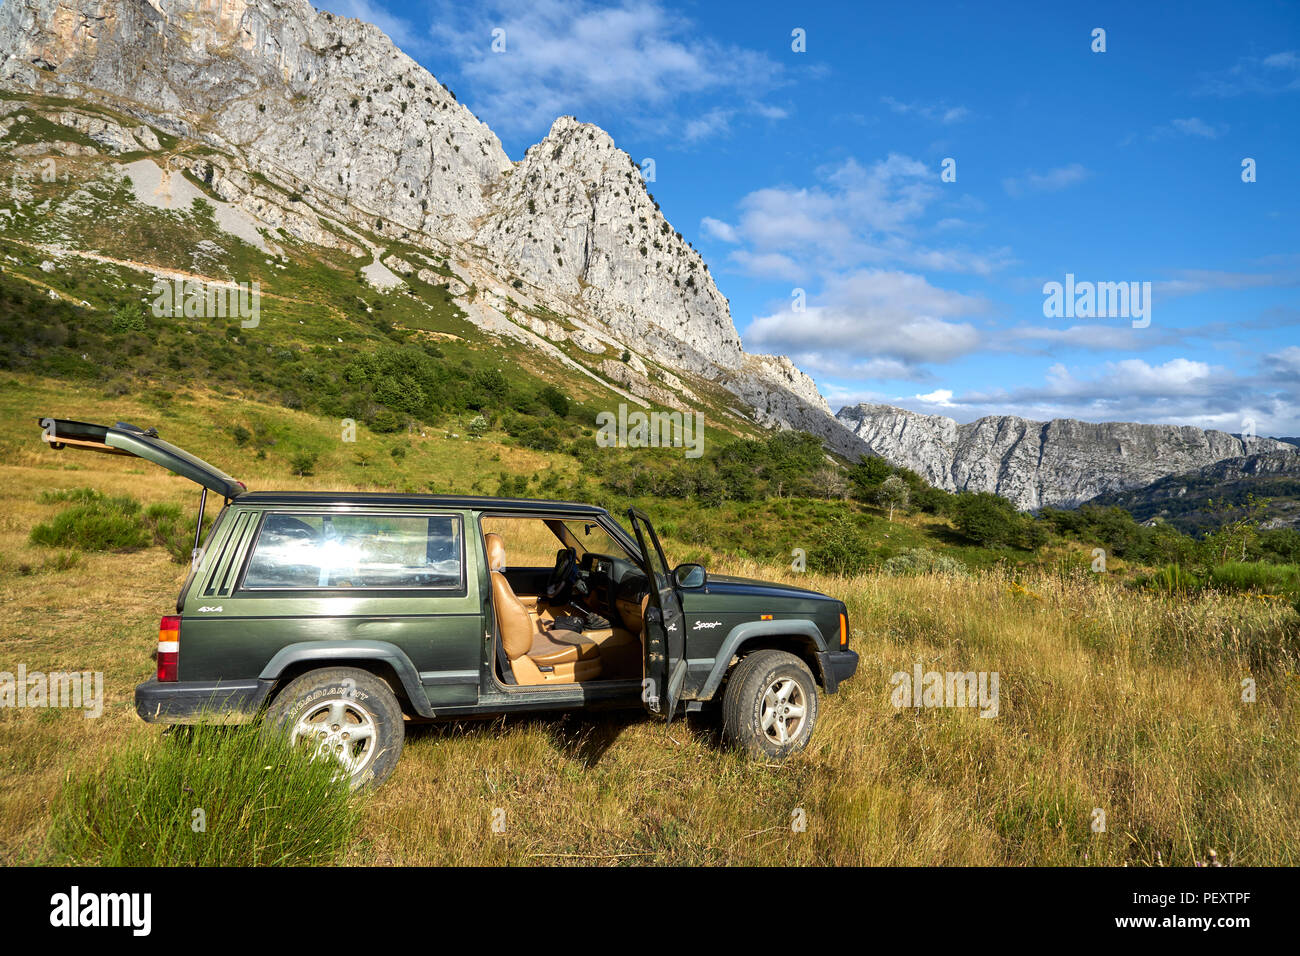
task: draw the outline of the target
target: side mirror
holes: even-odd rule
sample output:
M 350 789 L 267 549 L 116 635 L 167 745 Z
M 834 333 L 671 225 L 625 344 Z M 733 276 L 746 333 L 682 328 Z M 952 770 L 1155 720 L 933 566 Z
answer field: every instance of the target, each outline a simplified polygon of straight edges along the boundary
M 673 576 L 677 586 L 686 589 L 697 589 L 704 586 L 707 580 L 706 569 L 700 564 L 683 564 L 674 569 Z

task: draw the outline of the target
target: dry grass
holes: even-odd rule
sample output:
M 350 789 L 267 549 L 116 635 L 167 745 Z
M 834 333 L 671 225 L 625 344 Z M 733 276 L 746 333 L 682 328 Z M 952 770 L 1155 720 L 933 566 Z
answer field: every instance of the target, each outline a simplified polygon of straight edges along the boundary
M 715 570 L 796 582 L 846 599 L 862 659 L 858 675 L 826 703 L 810 750 L 782 766 L 755 765 L 718 746 L 715 719 L 706 714 L 664 726 L 635 714 L 523 718 L 410 729 L 404 758 L 386 787 L 364 799 L 361 837 L 346 858 L 353 864 L 709 863 L 960 864 L 1191 864 L 1213 850 L 1242 864 L 1296 865 L 1300 821 L 1297 614 L 1275 601 L 1211 595 L 1180 603 L 1134 592 L 1103 576 L 943 576 L 828 578 L 736 563 Z M 49 455 L 0 465 L 0 668 L 102 670 L 107 706 L 99 720 L 59 710 L 0 710 L 0 861 L 25 863 L 41 856 L 53 801 L 66 777 L 100 765 L 128 741 L 160 734 L 132 713 L 132 688 L 148 675 L 157 618 L 171 607 L 184 572 L 159 549 L 128 555 L 90 554 L 69 570 L 39 570 L 44 551 L 26 544 L 28 531 L 60 506 L 37 504 L 39 490 L 82 485 L 153 501 L 193 502 L 187 484 L 137 463 L 85 456 L 73 472 Z M 976 710 L 895 710 L 890 701 L 889 675 L 920 662 L 926 670 L 998 671 L 1001 679 L 1000 716 L 981 720 Z M 1257 684 L 1257 702 L 1241 701 L 1241 680 L 1249 675 Z M 1093 807 L 1106 811 L 1106 832 L 1089 831 Z M 796 809 L 807 817 L 804 833 L 790 827 Z

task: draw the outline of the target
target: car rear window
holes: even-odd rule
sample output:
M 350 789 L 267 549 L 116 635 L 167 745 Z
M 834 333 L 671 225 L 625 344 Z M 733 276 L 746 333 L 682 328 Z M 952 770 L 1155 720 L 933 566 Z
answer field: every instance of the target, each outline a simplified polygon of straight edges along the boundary
M 269 513 L 264 518 L 241 586 L 246 589 L 363 588 L 376 589 L 460 588 L 463 578 L 462 524 L 458 515 L 398 515 Z

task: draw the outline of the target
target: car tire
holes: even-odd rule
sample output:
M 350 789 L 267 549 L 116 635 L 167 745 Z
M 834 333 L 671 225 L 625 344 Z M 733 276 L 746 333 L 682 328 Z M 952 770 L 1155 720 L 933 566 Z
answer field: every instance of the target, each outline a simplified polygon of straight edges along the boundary
M 723 699 L 722 728 L 724 739 L 753 758 L 782 760 L 805 749 L 815 727 L 819 705 L 818 687 L 811 672 L 803 661 L 791 653 L 777 650 L 759 650 L 748 655 L 739 662 L 730 676 Z
M 378 786 L 392 773 L 400 756 L 404 741 L 403 709 L 386 681 L 364 670 L 340 666 L 309 671 L 292 680 L 271 702 L 264 723 L 272 733 L 284 737 L 292 747 L 301 747 L 314 758 L 328 756 L 339 764 L 339 772 L 346 775 L 353 790 Z

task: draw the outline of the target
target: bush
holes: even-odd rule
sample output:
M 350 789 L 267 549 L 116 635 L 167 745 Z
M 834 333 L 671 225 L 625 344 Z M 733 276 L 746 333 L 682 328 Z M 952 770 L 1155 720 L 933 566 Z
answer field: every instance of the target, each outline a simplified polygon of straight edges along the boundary
M 377 433 L 395 433 L 401 428 L 401 422 L 396 413 L 386 408 L 380 408 L 371 418 L 368 423 L 371 429 Z
M 959 531 L 968 538 L 985 547 L 991 547 L 1011 545 L 1017 540 L 1019 529 L 1019 516 L 1011 503 L 1000 497 L 988 492 L 960 494 L 954 506 L 954 521 Z
M 165 737 L 132 741 L 103 768 L 67 782 L 55 805 L 48 846 L 55 862 L 86 866 L 222 866 L 315 865 L 339 862 L 357 832 L 360 815 L 344 780 L 332 780 L 338 767 L 327 761 L 312 762 L 280 741 L 251 727 L 194 726 Z
M 318 457 L 316 453 L 308 451 L 302 451 L 294 455 L 291 460 L 291 466 L 295 475 L 302 477 L 311 476 L 318 461 Z
M 506 472 L 501 472 L 499 476 L 499 483 L 494 495 L 503 498 L 522 498 L 528 495 L 528 478 L 522 475 L 512 476 Z
M 153 541 L 152 535 L 141 521 L 139 503 L 127 495 L 112 498 L 102 497 L 89 503 L 77 504 L 61 512 L 49 521 L 37 524 L 30 533 L 29 539 L 32 544 L 89 551 L 131 551 L 149 546 Z
M 822 529 L 808 555 L 810 569 L 848 576 L 863 573 L 870 567 L 873 555 L 873 545 L 854 520 L 848 516 L 841 516 Z
M 929 573 L 952 574 L 967 574 L 966 566 L 960 561 L 952 557 L 923 548 L 912 548 L 903 551 L 885 561 L 880 568 L 883 573 L 899 575 Z
M 145 332 L 147 328 L 146 320 L 139 305 L 123 305 L 114 312 L 111 321 L 112 332 L 116 334 L 123 334 L 131 332 Z
M 539 400 L 556 415 L 562 418 L 568 415 L 570 408 L 570 401 L 565 394 L 553 386 L 548 385 L 539 392 Z

